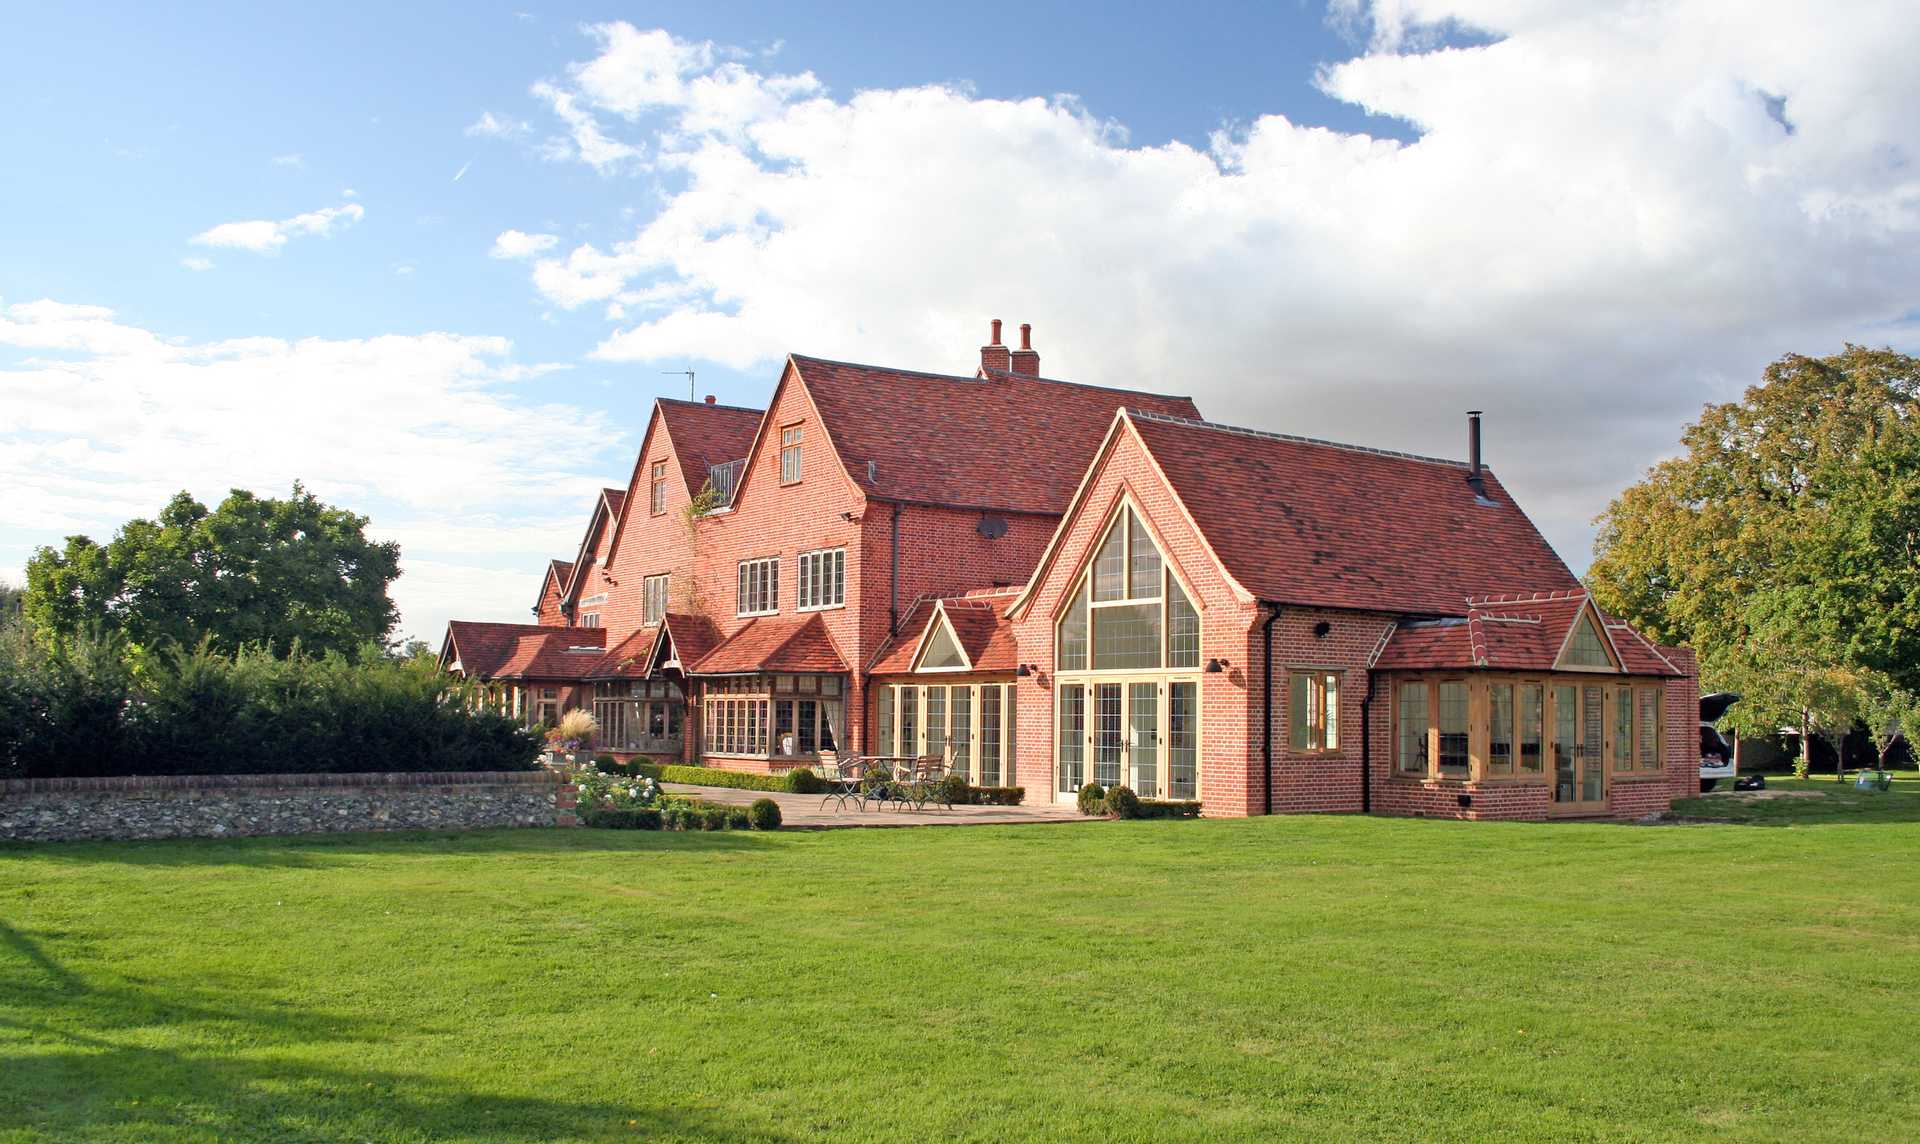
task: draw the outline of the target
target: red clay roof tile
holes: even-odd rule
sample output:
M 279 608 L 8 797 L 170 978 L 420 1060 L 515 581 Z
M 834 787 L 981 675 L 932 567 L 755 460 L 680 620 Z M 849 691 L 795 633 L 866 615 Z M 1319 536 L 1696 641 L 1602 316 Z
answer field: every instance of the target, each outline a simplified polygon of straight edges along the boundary
M 1489 504 L 1479 503 L 1459 463 L 1148 414 L 1131 416 L 1132 423 L 1227 569 L 1245 588 L 1260 598 L 1286 604 L 1439 615 L 1465 615 L 1465 595 L 1533 586 L 1573 590 L 1579 583 L 1490 471 L 1484 475 Z
M 792 355 L 796 366 L 850 475 L 861 489 L 874 497 L 1017 512 L 1057 514 L 1065 510 L 1119 408 L 1127 407 L 1186 417 L 1199 416 L 1191 399 L 1105 388 L 997 372 L 986 378 L 941 375 Z
M 845 673 L 848 669 L 819 615 L 813 613 L 804 617 L 773 616 L 751 620 L 688 669 L 690 673 L 700 675 L 737 674 L 764 672 L 816 672 Z
M 605 629 L 577 628 L 467 621 L 449 621 L 447 640 L 451 659 L 459 661 L 463 674 L 472 679 L 501 679 L 524 678 L 575 680 L 582 678 L 604 655 Z

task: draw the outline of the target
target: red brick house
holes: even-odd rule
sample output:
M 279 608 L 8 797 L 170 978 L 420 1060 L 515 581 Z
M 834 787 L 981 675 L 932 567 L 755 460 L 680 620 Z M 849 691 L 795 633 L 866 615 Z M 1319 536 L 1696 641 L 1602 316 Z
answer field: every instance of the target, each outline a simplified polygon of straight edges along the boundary
M 602 492 L 573 560 L 550 562 L 531 625 L 450 624 L 442 662 L 482 682 L 494 702 L 534 722 L 589 704 L 601 718 L 603 748 L 751 770 L 785 770 L 827 751 L 890 755 L 944 754 L 982 785 L 1024 785 L 1030 797 L 1071 798 L 1083 782 L 1125 783 L 1146 797 L 1201 800 L 1209 814 L 1361 811 L 1465 817 L 1638 816 L 1693 791 L 1697 680 L 1689 652 L 1657 647 L 1598 610 L 1479 455 L 1477 414 L 1466 463 L 1209 424 L 1187 398 L 1045 379 L 1025 326 L 1019 350 L 1003 345 L 997 320 L 973 375 L 943 375 L 790 356 L 765 410 L 657 400 L 627 488 Z

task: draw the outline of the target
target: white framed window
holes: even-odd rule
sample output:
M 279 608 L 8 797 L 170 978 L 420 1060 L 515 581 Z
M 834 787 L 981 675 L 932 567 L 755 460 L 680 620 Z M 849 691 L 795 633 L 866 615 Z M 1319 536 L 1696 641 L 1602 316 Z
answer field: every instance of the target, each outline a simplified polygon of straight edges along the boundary
M 710 466 L 708 483 L 715 495 L 723 505 L 731 502 L 741 462 L 729 462 Z
M 598 628 L 602 626 L 601 614 L 597 612 L 583 613 L 580 619 L 579 626 L 583 628 Z
M 666 461 L 655 461 L 650 467 L 650 514 L 655 515 L 664 514 L 666 507 L 667 467 Z
M 780 479 L 782 484 L 798 483 L 802 478 L 802 448 L 803 426 L 797 424 L 781 428 Z
M 765 557 L 739 562 L 736 610 L 738 616 L 774 615 L 779 609 L 779 557 Z
M 643 623 L 650 625 L 661 623 L 667 610 L 669 583 L 669 574 L 661 574 L 645 577 L 643 585 Z
M 815 610 L 845 605 L 845 548 L 835 548 L 802 553 L 799 557 L 796 596 L 796 607 L 800 610 Z

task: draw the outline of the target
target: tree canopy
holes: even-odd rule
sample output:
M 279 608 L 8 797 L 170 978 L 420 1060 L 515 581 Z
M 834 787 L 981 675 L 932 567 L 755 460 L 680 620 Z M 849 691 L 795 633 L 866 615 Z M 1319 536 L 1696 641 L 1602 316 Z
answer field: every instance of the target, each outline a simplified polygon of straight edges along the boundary
M 1598 602 L 1661 641 L 1689 644 L 1698 651 L 1707 687 L 1744 692 L 1730 717 L 1742 731 L 1768 733 L 1784 725 L 1815 733 L 1843 730 L 1864 714 L 1899 708 L 1885 695 L 1920 691 L 1920 360 L 1894 351 L 1851 346 L 1823 359 L 1789 354 L 1768 366 L 1761 381 L 1736 402 L 1710 406 L 1682 435 L 1683 454 L 1658 464 L 1602 513 L 1588 580 Z
M 384 641 L 398 619 L 387 588 L 398 575 L 399 545 L 366 537 L 367 518 L 324 504 L 297 483 L 288 499 L 263 498 L 237 488 L 212 511 L 184 491 L 173 498 L 155 520 L 131 520 L 104 546 L 85 536 L 69 536 L 61 549 L 41 547 L 29 561 L 22 611 L 38 639 L 60 640 L 91 632 L 118 634 L 136 651 L 205 646 L 229 653 L 248 646 L 269 646 L 284 654 L 297 644 L 310 653 L 350 652 L 369 641 Z

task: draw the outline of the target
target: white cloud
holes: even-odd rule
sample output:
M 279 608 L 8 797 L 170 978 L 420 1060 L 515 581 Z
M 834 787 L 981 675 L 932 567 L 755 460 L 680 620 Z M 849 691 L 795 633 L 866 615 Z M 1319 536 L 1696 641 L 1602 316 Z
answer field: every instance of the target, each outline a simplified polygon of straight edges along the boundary
M 30 545 L 76 531 L 102 538 L 130 517 L 154 514 L 182 487 L 211 503 L 236 486 L 279 495 L 300 479 L 323 498 L 372 516 L 376 532 L 402 541 L 407 574 L 396 588 L 408 631 L 435 639 L 446 618 L 468 607 L 472 618 L 518 619 L 545 558 L 566 555 L 578 538 L 555 532 L 556 506 L 567 506 L 576 529 L 608 472 L 622 472 L 630 462 L 622 432 L 598 414 L 529 397 L 523 382 L 558 367 L 514 363 L 506 339 L 439 332 L 354 339 L 248 337 L 206 342 L 175 339 L 123 322 L 108 308 L 44 300 L 0 306 L 0 347 L 26 352 L 0 372 L 0 569 L 23 565 Z M 507 566 L 518 567 L 519 587 L 502 591 Z
M 550 234 L 532 234 L 510 229 L 499 234 L 489 253 L 491 257 L 498 259 L 517 259 L 531 257 L 551 250 L 559 241 L 557 236 Z
M 365 213 L 364 206 L 350 202 L 340 206 L 324 208 L 277 221 L 259 220 L 224 223 L 193 236 L 189 241 L 198 245 L 241 249 L 263 254 L 277 253 L 290 238 L 309 235 L 329 238 L 336 229 L 343 229 L 361 220 Z
M 536 259 L 531 278 L 550 305 L 603 307 L 617 324 L 598 349 L 600 358 L 770 367 L 785 350 L 962 371 L 987 316 L 1031 322 L 1051 374 L 1191 394 L 1213 418 L 1428 452 L 1460 453 L 1459 411 L 1486 407 L 1489 457 L 1576 568 L 1585 563 L 1590 517 L 1673 442 L 1704 401 L 1732 395 L 1777 354 L 1916 338 L 1911 312 L 1920 293 L 1920 70 L 1910 67 L 1920 36 L 1907 3 L 1855 3 L 1844 20 L 1800 3 L 1749 3 L 1733 23 L 1708 0 L 1654 6 L 1581 0 L 1358 0 L 1337 7 L 1374 45 L 1309 77 L 1334 98 L 1418 125 L 1412 144 L 1306 126 L 1272 114 L 1217 133 L 1206 147 L 1137 145 L 1070 99 L 990 100 L 947 86 L 865 91 L 832 100 L 811 77 L 755 74 L 733 53 L 616 23 L 593 28 L 598 53 L 540 88 L 571 131 L 619 122 L 664 178 L 646 190 L 663 204 L 623 242 L 581 245 Z M 1476 29 L 1478 46 L 1445 47 L 1447 30 Z M 598 168 L 608 164 L 571 142 L 568 153 Z
M 291 153 L 275 156 L 271 160 L 273 165 L 286 168 L 297 169 L 303 169 L 305 165 L 303 155 L 296 153 Z
M 212 271 L 215 265 L 211 259 L 198 256 L 189 256 L 181 258 L 180 263 L 184 268 L 198 272 Z
M 464 133 L 470 137 L 495 138 L 512 138 L 525 135 L 532 130 L 531 125 L 523 121 L 497 116 L 490 111 L 483 110 L 480 116 L 465 128 Z

